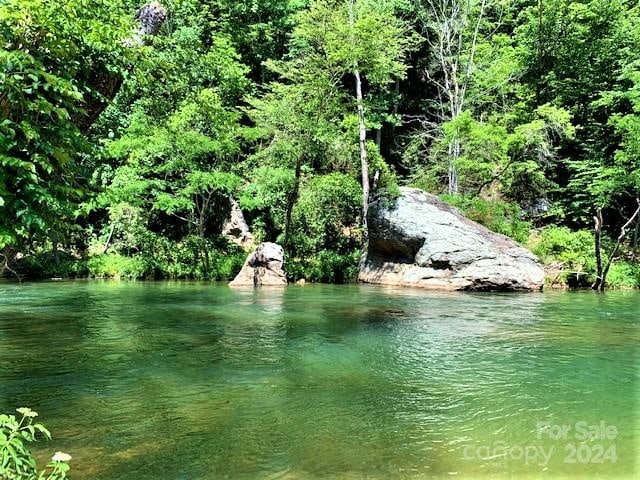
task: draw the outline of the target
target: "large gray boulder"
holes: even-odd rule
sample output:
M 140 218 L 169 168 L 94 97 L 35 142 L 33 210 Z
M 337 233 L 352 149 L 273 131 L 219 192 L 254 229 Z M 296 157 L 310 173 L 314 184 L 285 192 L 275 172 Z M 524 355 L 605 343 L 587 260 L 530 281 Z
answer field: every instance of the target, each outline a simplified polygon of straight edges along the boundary
M 280 245 L 269 242 L 265 242 L 260 244 L 248 257 L 243 267 L 234 280 L 228 284 L 233 287 L 244 286 L 250 286 L 254 287 L 263 286 L 286 286 L 287 282 L 285 273 L 283 269 L 284 259 L 284 250 Z
M 370 240 L 368 254 L 360 270 L 359 278 L 361 282 L 445 290 L 510 291 L 541 290 L 544 280 L 544 271 L 533 254 L 506 236 L 497 234 L 466 218 L 456 209 L 444 203 L 437 198 L 418 189 L 402 187 L 400 197 L 390 204 L 380 201 L 372 203 L 368 220 Z

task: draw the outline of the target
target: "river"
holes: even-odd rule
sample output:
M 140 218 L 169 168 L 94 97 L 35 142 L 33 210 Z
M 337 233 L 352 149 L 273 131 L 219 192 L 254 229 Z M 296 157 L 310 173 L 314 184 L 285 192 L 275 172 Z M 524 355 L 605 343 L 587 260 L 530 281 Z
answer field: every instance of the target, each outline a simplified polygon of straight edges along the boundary
M 338 478 L 404 479 L 445 478 L 638 478 L 640 423 L 640 292 L 552 292 L 527 294 L 439 293 L 361 285 L 323 285 L 291 286 L 286 289 L 233 290 L 222 284 L 187 282 L 67 281 L 0 285 L 0 412 L 8 413 L 21 405 L 35 409 L 54 435 L 53 441 L 38 443 L 37 455 L 42 459 L 59 450 L 73 455 L 71 477 L 76 480 L 289 479 Z

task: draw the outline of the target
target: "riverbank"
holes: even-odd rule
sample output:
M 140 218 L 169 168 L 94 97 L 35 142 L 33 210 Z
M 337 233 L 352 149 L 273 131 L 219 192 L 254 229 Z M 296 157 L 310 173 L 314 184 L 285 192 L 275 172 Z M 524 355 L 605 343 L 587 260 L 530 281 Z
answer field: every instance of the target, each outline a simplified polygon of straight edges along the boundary
M 112 253 L 82 258 L 59 252 L 57 261 L 51 252 L 25 257 L 15 267 L 22 280 L 43 280 L 55 278 L 73 279 L 82 278 L 151 280 L 180 279 L 201 280 L 205 279 L 200 265 L 186 262 L 165 263 L 161 266 L 142 256 L 128 256 Z M 587 242 L 576 242 L 585 235 L 560 231 L 549 234 L 544 238 L 532 236 L 528 245 L 541 260 L 545 270 L 545 288 L 558 289 L 571 289 L 590 288 L 595 278 L 595 263 L 592 259 Z M 617 289 L 640 289 L 640 263 L 629 260 L 616 260 L 612 265 L 607 281 L 608 288 Z M 212 267 L 208 280 L 221 281 L 231 281 L 239 271 L 246 257 L 244 252 L 240 251 L 231 254 L 219 255 L 211 255 L 210 260 Z M 351 258 L 341 259 L 345 274 L 339 282 L 323 281 L 328 279 L 314 277 L 306 278 L 297 271 L 289 278 L 290 283 L 304 278 L 309 282 L 332 283 L 354 283 L 357 275 L 357 254 Z M 17 278 L 10 271 L 4 271 L 4 278 Z M 330 268 L 341 268 L 333 264 Z

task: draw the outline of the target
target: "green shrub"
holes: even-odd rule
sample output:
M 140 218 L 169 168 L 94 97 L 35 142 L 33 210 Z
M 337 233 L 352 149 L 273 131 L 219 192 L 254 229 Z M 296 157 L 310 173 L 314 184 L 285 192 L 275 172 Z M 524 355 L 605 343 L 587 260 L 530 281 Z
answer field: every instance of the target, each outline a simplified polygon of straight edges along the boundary
M 529 241 L 528 246 L 539 258 L 546 265 L 556 264 L 563 270 L 557 280 L 570 286 L 590 286 L 595 279 L 595 273 L 596 269 L 594 251 L 594 238 L 592 232 L 585 230 L 573 231 L 566 227 L 549 226 L 532 236 Z
M 310 281 L 342 283 L 354 280 L 356 276 L 361 240 L 361 229 L 358 223 L 361 207 L 362 190 L 357 180 L 350 176 L 342 173 L 333 173 L 315 177 L 301 186 L 300 194 L 292 215 L 292 228 L 286 269 L 291 280 L 304 278 Z
M 212 271 L 211 278 L 217 280 L 231 280 L 239 273 L 246 259 L 247 255 L 244 251 L 238 251 L 231 253 L 226 253 L 218 252 L 212 262 Z
M 178 241 L 168 241 L 163 239 L 154 250 L 145 252 L 152 265 L 155 278 L 203 279 L 226 280 L 233 278 L 239 271 L 246 257 L 246 253 L 239 247 L 230 243 L 223 238 L 219 237 L 207 239 L 205 247 L 209 261 L 209 270 L 206 269 L 202 241 L 198 236 L 188 236 Z
M 287 202 L 290 194 L 293 189 L 295 180 L 295 170 L 279 167 L 261 166 L 252 171 L 249 177 L 249 182 L 239 194 L 239 203 L 244 212 L 249 214 L 247 218 L 251 221 L 252 232 L 258 243 L 268 237 L 274 237 L 284 229 Z
M 51 252 L 44 252 L 33 255 L 27 256 L 19 260 L 15 266 L 15 270 L 22 276 L 29 278 L 52 278 L 56 277 L 65 278 L 82 277 L 87 275 L 86 264 L 80 259 L 76 258 L 65 252 L 58 252 L 56 256 Z
M 394 169 L 388 164 L 380 153 L 378 147 L 373 143 L 369 141 L 369 172 L 372 177 L 377 174 L 376 190 L 372 193 L 379 197 L 385 198 L 391 200 L 397 198 L 400 194 L 397 175 Z
M 180 240 L 171 240 L 161 235 L 148 232 L 138 250 L 133 252 L 125 247 L 116 248 L 106 253 L 97 253 L 84 258 L 76 258 L 65 252 L 59 252 L 57 260 L 50 251 L 21 258 L 12 268 L 22 277 L 37 279 L 57 277 L 66 278 L 90 277 L 97 278 L 160 279 L 164 278 L 179 279 L 200 279 L 227 280 L 233 278 L 240 270 L 246 258 L 246 251 L 221 237 L 207 238 L 205 248 L 209 257 L 209 270 L 205 268 L 202 240 L 196 236 L 187 236 Z M 100 251 L 95 248 L 89 251 Z
M 110 253 L 92 257 L 87 260 L 87 267 L 90 276 L 100 278 L 127 278 L 136 279 L 143 278 L 149 274 L 150 270 L 150 266 L 147 260 L 140 256 L 129 257 L 116 253 Z
M 443 195 L 442 200 L 453 206 L 458 208 L 470 219 L 483 225 L 493 231 L 508 236 L 521 243 L 525 243 L 529 237 L 531 228 L 531 223 L 522 219 L 522 212 L 519 206 L 515 203 L 499 200 L 487 200 L 479 197 L 471 196 L 457 196 Z
M 127 278 L 136 279 L 145 278 L 200 279 L 227 280 L 232 278 L 239 272 L 246 257 L 246 253 L 241 248 L 227 242 L 223 239 L 207 239 L 205 247 L 209 258 L 209 270 L 206 271 L 201 238 L 193 236 L 188 236 L 179 241 L 170 241 L 165 238 L 158 237 L 154 243 L 149 245 L 142 251 L 134 255 L 126 255 L 119 253 L 109 253 L 91 257 L 86 261 L 88 270 L 90 276 L 102 278 Z
M 340 173 L 332 173 L 313 178 L 301 187 L 299 198 L 293 211 L 292 220 L 292 239 L 297 253 L 310 253 L 330 249 L 339 251 L 345 242 L 352 238 L 344 233 L 356 225 L 361 208 L 362 190 L 358 182 L 351 176 Z
M 72 457 L 62 452 L 56 452 L 51 461 L 42 470 L 38 469 L 35 459 L 27 444 L 35 442 L 39 436 L 47 439 L 51 439 L 50 433 L 42 424 L 34 422 L 34 418 L 39 414 L 25 407 L 16 410 L 21 414 L 21 419 L 13 415 L 0 415 L 0 478 L 8 480 L 34 480 L 38 479 L 55 480 L 66 479 L 69 467 L 68 462 Z
M 640 288 L 640 265 L 631 263 L 626 261 L 614 261 L 611 266 L 606 279 L 607 286 L 611 288 Z
M 302 278 L 312 282 L 337 283 L 348 283 L 356 280 L 358 272 L 359 261 L 361 253 L 359 249 L 346 254 L 340 254 L 333 251 L 321 251 L 311 257 L 305 258 L 294 258 L 288 261 L 285 267 L 288 276 L 291 281 L 295 281 Z

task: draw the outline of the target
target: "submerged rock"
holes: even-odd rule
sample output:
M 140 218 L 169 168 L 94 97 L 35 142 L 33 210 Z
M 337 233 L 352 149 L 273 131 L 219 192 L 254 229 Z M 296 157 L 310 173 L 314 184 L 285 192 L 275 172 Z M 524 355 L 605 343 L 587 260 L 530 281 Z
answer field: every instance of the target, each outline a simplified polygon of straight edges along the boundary
M 369 235 L 370 241 L 368 255 L 360 270 L 359 278 L 361 282 L 450 290 L 493 290 L 502 291 L 541 290 L 544 280 L 544 271 L 533 254 L 506 236 L 495 233 L 463 216 L 458 210 L 444 203 L 437 198 L 418 189 L 403 187 L 399 198 L 392 205 L 380 200 L 371 204 L 369 218 Z
M 233 287 L 238 286 L 286 286 L 287 282 L 285 273 L 283 269 L 284 259 L 284 250 L 280 245 L 270 242 L 266 242 L 259 245 L 254 252 L 250 254 L 242 268 L 234 280 L 228 284 Z

